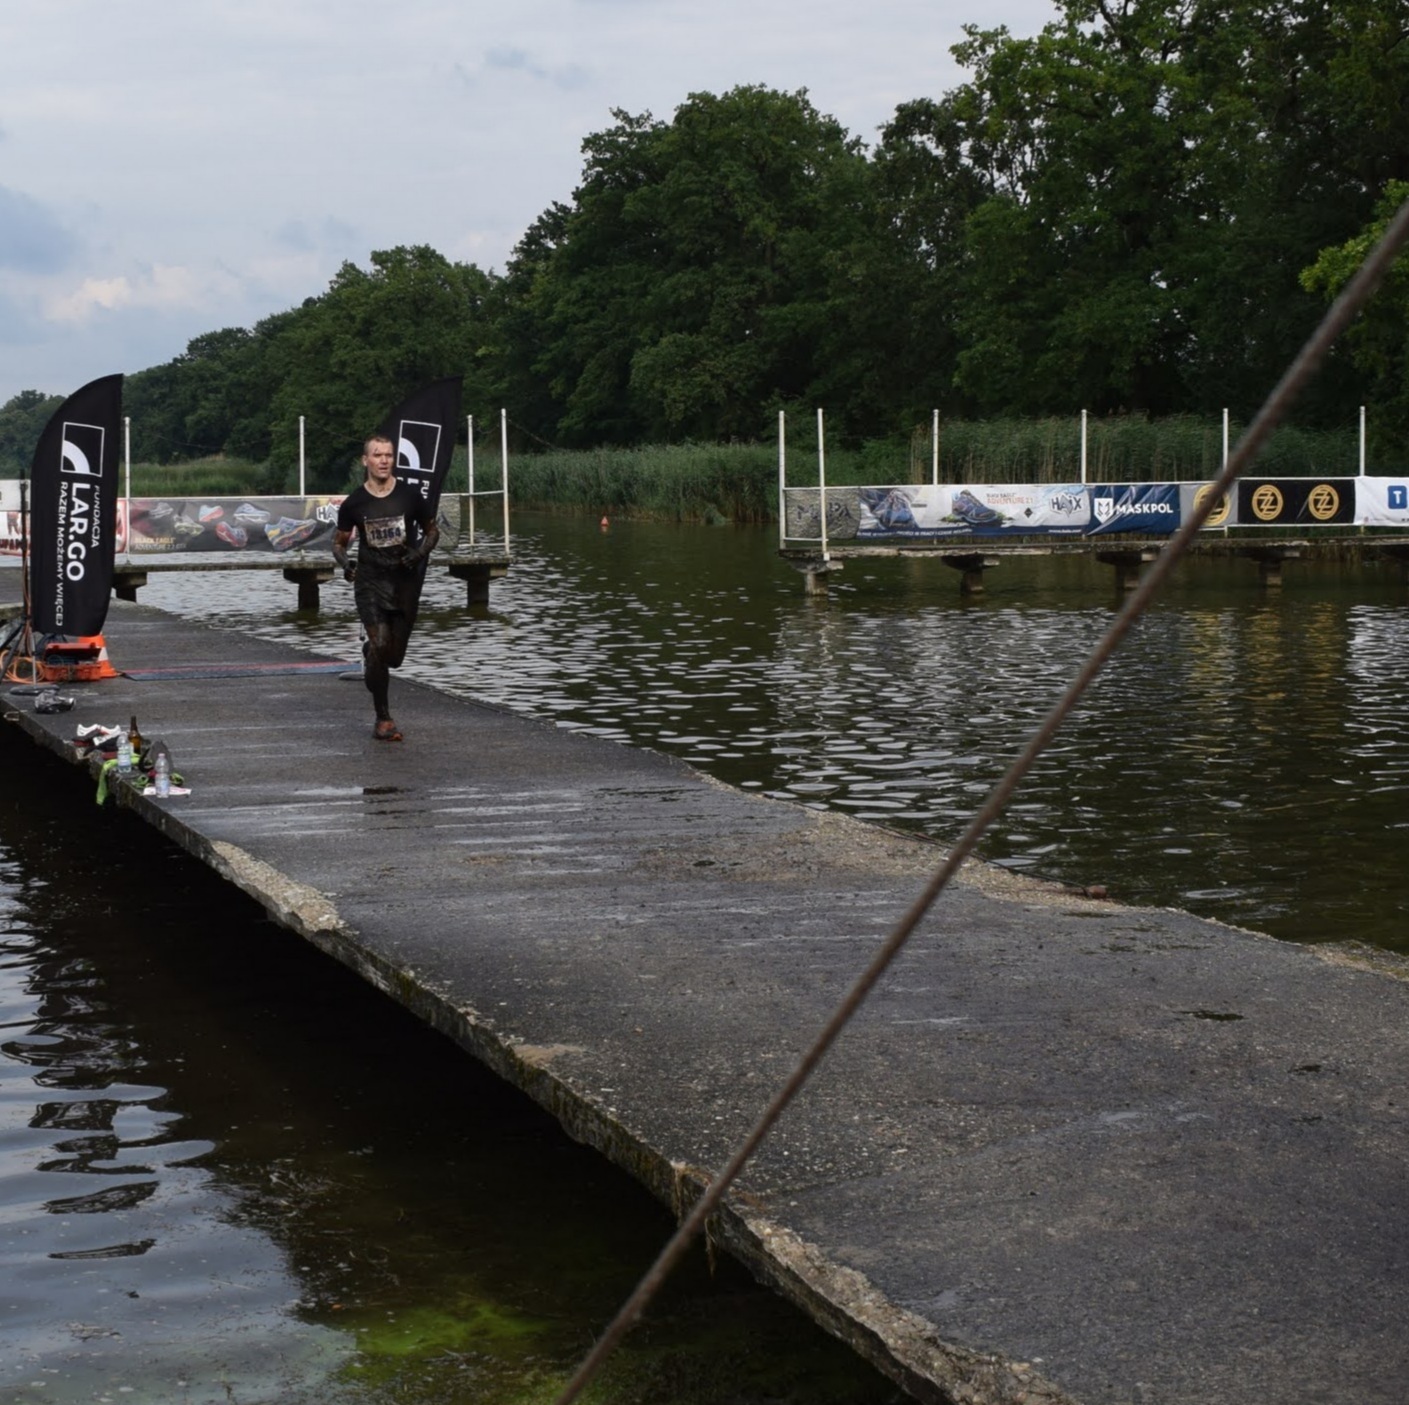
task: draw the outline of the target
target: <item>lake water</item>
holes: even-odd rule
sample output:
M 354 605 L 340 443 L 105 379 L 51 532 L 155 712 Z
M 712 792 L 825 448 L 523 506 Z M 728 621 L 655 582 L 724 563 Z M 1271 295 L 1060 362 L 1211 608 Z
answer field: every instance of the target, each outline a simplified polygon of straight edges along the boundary
M 133 817 L 80 804 L 49 761 L 18 739 L 6 744 L 0 804 L 0 1401 L 368 1402 L 547 1402 L 666 1237 L 668 1216 L 634 1186 L 435 1036 L 261 914 Z M 485 609 L 466 610 L 461 585 L 432 576 L 405 673 L 618 741 L 675 752 L 731 784 L 952 839 L 1119 606 L 1109 569 L 1075 558 L 1010 564 L 989 573 L 986 597 L 962 602 L 955 575 L 935 562 L 851 562 L 826 600 L 809 599 L 766 531 L 517 517 L 513 568 Z M 1300 941 L 1356 940 L 1409 949 L 1409 604 L 1396 570 L 1290 564 L 1282 592 L 1265 592 L 1251 563 L 1184 566 L 986 842 L 991 860 L 1076 884 L 1104 883 L 1116 900 L 1179 906 Z M 615 1363 L 603 1400 L 686 1405 L 893 1401 L 894 1390 L 727 1264 L 712 1275 L 701 1253 Z M 272 574 L 153 577 L 142 601 L 212 623 L 354 658 L 358 634 L 348 588 L 328 586 L 317 618 L 294 612 L 294 588 Z M 348 684 L 349 726 L 370 725 L 366 693 Z M 397 713 L 414 744 L 414 701 Z
M 484 610 L 467 611 L 461 584 L 432 575 L 405 674 L 610 738 L 672 752 L 729 783 L 948 839 L 956 837 L 1119 608 L 1111 569 L 1083 557 L 1021 558 L 988 573 L 985 597 L 962 601 L 956 574 L 936 561 L 851 561 L 825 600 L 805 598 L 800 575 L 778 559 L 772 531 L 593 521 L 516 515 L 512 567 Z M 1288 563 L 1284 588 L 1265 590 L 1252 562 L 1199 560 L 1180 567 L 1167 593 L 1134 631 L 983 846 L 992 861 L 1082 886 L 1103 884 L 1117 901 L 1175 906 L 1298 941 L 1352 940 L 1409 950 L 1409 594 L 1396 565 Z M 229 589 L 230 578 L 155 576 L 140 598 L 203 620 L 354 658 L 358 632 L 348 586 L 326 586 L 317 618 L 296 614 L 293 587 L 262 572 Z

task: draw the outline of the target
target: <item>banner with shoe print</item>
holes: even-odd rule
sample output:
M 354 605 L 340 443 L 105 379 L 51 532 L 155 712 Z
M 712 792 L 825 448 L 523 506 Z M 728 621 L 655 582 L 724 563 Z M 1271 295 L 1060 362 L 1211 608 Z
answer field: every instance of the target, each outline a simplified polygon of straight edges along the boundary
M 237 498 L 134 498 L 126 500 L 118 549 L 131 555 L 183 552 L 210 552 L 283 553 L 308 550 L 330 550 L 341 495 L 324 496 Z

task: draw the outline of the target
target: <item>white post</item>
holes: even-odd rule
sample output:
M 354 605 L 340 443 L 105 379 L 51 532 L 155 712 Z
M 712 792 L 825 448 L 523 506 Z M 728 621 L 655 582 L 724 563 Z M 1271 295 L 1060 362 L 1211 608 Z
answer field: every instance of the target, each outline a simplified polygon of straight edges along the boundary
M 510 548 L 508 456 L 507 437 L 507 408 L 501 408 L 501 453 L 504 549 L 507 556 Z
M 299 495 L 303 496 L 305 492 L 305 416 L 299 415 Z
M 1366 409 L 1363 404 L 1359 410 L 1359 476 L 1364 477 L 1366 472 Z
M 472 415 L 467 417 L 467 495 L 469 526 L 469 543 L 473 547 L 475 539 L 475 501 L 474 478 L 474 421 Z
M 1084 408 L 1081 412 L 1080 448 L 1080 481 L 1084 486 L 1087 481 L 1088 443 L 1088 411 Z
M 131 537 L 131 453 L 130 432 L 131 420 L 130 416 L 124 416 L 124 449 L 125 471 L 124 507 L 125 529 L 125 553 L 130 559 Z
M 779 546 L 781 550 L 786 544 L 787 534 L 786 470 L 785 443 L 785 412 L 781 410 L 778 413 L 778 423 L 777 434 L 778 438 L 779 536 Z
M 932 411 L 932 486 L 938 486 L 939 482 L 939 412 L 937 408 Z
M 1222 466 L 1226 466 L 1229 453 L 1229 413 L 1226 406 L 1223 410 L 1222 423 Z
M 819 406 L 817 414 L 818 463 L 821 530 L 821 547 L 823 562 L 829 561 L 827 538 L 827 511 L 824 439 L 824 411 Z

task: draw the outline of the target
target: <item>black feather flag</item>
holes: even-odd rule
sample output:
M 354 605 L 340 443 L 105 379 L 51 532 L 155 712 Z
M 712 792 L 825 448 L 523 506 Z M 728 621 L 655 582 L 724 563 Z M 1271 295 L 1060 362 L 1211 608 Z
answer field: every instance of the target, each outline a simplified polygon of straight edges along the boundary
M 39 635 L 93 636 L 100 633 L 106 616 L 113 578 L 123 378 L 119 373 L 90 382 L 67 399 L 53 415 L 40 437 L 31 468 L 31 623 Z

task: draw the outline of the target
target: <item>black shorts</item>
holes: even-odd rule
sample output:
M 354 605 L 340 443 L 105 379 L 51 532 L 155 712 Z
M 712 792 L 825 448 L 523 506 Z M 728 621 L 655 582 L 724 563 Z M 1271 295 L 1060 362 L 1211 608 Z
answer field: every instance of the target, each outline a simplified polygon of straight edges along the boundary
M 408 627 L 416 613 L 418 583 L 415 572 L 386 573 L 378 571 L 364 571 L 360 566 L 354 581 L 354 600 L 360 619 L 367 626 L 384 623 Z

